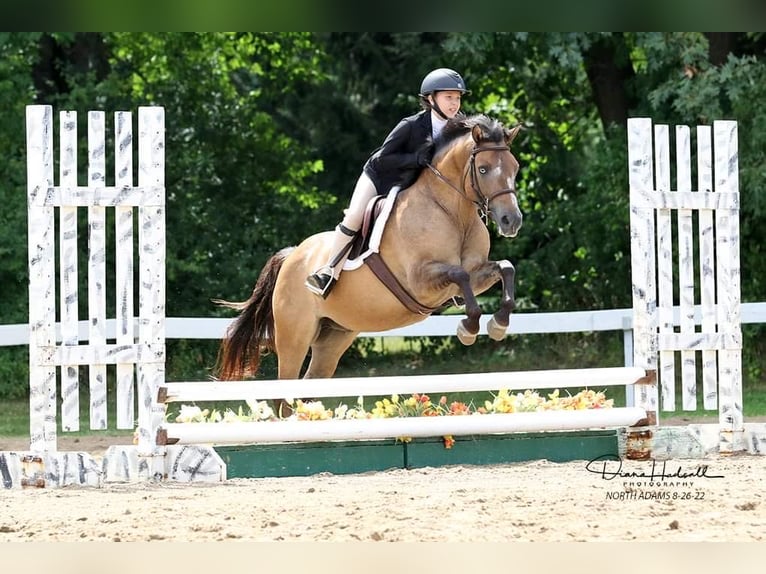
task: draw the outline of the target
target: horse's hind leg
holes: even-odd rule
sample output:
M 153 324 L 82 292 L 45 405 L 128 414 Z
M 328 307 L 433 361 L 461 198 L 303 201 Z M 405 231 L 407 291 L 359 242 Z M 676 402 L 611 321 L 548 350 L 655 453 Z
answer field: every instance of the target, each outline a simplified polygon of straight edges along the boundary
M 320 323 L 315 332 L 301 335 L 292 330 L 288 339 L 280 338 L 278 347 L 279 379 L 296 379 L 300 377 L 300 371 L 309 349 L 311 349 L 311 358 L 303 379 L 332 377 L 343 354 L 353 342 L 358 333 L 345 330 L 338 327 Z M 292 406 L 284 399 L 274 400 L 274 408 L 280 417 L 289 417 L 293 411 Z M 294 399 L 301 398 L 304 402 L 312 399 L 305 397 L 291 397 Z
M 331 378 L 336 371 L 339 360 L 357 336 L 358 332 L 349 331 L 332 324 L 326 324 L 321 327 L 320 333 L 311 346 L 311 359 L 304 378 Z
M 278 365 L 278 379 L 300 379 L 301 370 L 310 347 L 318 328 L 317 324 L 297 328 L 287 324 L 277 322 L 275 326 L 275 349 Z M 279 417 L 289 417 L 292 413 L 292 406 L 286 399 L 274 399 L 274 409 Z M 298 397 L 289 397 L 293 399 Z

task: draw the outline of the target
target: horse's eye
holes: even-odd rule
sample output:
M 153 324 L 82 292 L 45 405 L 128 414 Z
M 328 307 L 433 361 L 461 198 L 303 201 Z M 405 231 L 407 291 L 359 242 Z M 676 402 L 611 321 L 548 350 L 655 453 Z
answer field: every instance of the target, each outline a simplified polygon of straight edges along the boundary
M 488 169 L 484 166 L 480 166 L 478 169 L 479 173 L 483 175 L 485 175 L 488 171 Z

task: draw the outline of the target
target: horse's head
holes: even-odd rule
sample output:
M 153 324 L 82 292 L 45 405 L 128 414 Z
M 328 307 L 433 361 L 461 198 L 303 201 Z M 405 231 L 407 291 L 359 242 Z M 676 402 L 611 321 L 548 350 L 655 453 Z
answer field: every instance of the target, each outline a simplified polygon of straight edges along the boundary
M 472 149 L 468 167 L 471 188 L 476 198 L 496 224 L 501 235 L 508 237 L 516 237 L 521 227 L 523 217 L 519 207 L 515 182 L 519 167 L 519 163 L 510 151 L 510 144 L 519 132 L 521 125 L 510 130 L 495 122 L 478 122 L 471 128 L 471 134 L 474 144 Z
M 444 129 L 445 143 L 460 133 L 464 134 L 465 146 L 456 146 L 455 153 L 464 153 L 461 193 L 477 205 L 483 216 L 489 215 L 496 224 L 500 235 L 507 237 L 515 237 L 521 228 L 523 218 L 516 193 L 515 181 L 519 168 L 519 163 L 510 151 L 511 143 L 518 133 L 521 126 L 510 129 L 505 128 L 502 124 L 483 115 L 463 117 L 450 121 Z

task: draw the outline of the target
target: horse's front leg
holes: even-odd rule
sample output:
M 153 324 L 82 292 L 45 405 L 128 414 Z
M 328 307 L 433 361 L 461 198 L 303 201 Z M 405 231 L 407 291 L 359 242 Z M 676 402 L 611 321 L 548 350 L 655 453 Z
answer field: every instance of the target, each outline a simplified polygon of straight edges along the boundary
M 482 293 L 502 279 L 503 291 L 500 306 L 490 319 L 487 326 L 487 331 L 490 338 L 499 341 L 505 337 L 509 323 L 510 312 L 515 308 L 514 283 L 515 279 L 515 270 L 512 264 L 506 260 L 499 261 L 484 261 L 471 273 L 472 287 L 475 293 Z
M 490 338 L 499 341 L 505 337 L 509 324 L 510 318 L 510 314 L 515 308 L 515 268 L 508 260 L 502 260 L 495 263 L 500 273 L 502 279 L 503 289 L 502 298 L 500 306 L 490 319 L 487 325 L 487 331 Z
M 465 345 L 470 345 L 474 343 L 478 335 L 481 310 L 471 284 L 471 277 L 467 271 L 463 268 L 458 266 L 451 266 L 447 271 L 446 275 L 449 281 L 456 284 L 462 292 L 464 301 L 466 317 L 459 323 L 457 331 L 457 336 L 461 343 Z

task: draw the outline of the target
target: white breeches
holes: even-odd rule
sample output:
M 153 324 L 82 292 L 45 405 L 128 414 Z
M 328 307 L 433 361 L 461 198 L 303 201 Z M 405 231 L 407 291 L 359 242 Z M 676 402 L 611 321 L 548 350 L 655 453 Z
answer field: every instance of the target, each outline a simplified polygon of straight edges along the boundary
M 368 204 L 378 193 L 371 179 L 363 172 L 362 173 L 356 183 L 348 208 L 344 212 L 343 225 L 351 230 L 358 231 L 362 225 L 365 211 Z

